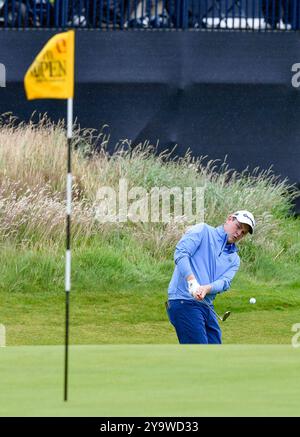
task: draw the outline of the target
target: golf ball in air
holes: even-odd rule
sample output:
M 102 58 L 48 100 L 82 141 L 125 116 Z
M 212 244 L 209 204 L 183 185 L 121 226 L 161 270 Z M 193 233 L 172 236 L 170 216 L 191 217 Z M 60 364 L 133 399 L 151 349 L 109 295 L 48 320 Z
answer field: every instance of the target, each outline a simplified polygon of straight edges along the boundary
M 250 303 L 251 304 L 255 304 L 256 303 L 256 299 L 252 297 L 252 299 L 251 297 L 249 301 Z

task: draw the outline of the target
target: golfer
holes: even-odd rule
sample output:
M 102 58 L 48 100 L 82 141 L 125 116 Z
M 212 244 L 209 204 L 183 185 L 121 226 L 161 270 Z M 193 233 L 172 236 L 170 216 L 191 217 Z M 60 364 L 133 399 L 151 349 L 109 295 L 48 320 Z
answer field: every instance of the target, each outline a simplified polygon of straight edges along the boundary
M 167 311 L 170 322 L 175 329 L 180 344 L 221 344 L 221 332 L 214 309 L 213 302 L 217 294 L 227 291 L 230 287 L 232 279 L 239 268 L 240 262 L 236 245 L 248 232 L 252 234 L 255 227 L 255 221 L 253 216 L 250 212 L 243 210 L 229 215 L 224 224 L 215 228 L 204 223 L 197 224 L 189 229 L 177 244 L 174 256 L 175 262 L 175 267 L 168 291 Z

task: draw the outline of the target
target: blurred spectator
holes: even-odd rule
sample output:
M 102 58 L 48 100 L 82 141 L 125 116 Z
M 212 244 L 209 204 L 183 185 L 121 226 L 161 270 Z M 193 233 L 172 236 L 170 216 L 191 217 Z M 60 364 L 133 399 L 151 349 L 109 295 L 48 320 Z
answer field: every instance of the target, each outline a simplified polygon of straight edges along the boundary
M 68 13 L 69 25 L 74 25 L 74 26 L 95 28 L 100 27 L 113 27 L 117 26 L 123 27 L 124 18 L 127 14 L 129 0 L 68 0 Z
M 296 0 L 262 0 L 262 10 L 267 26 L 271 29 L 291 29 L 291 23 L 293 11 L 293 7 L 294 1 L 299 2 Z
M 172 27 L 171 19 L 165 7 L 167 2 L 166 0 L 163 1 L 159 0 L 129 0 L 130 5 L 128 27 L 141 28 L 146 28 L 148 27 L 155 28 Z M 175 0 L 176 2 L 179 0 Z

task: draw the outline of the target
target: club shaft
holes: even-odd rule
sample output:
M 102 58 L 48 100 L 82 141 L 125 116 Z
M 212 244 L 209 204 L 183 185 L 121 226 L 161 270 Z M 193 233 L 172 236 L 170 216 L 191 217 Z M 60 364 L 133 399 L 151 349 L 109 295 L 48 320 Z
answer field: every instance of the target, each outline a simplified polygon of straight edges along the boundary
M 214 309 L 214 308 L 209 305 L 205 300 L 203 300 L 199 302 L 203 303 L 209 308 L 213 311 L 219 320 L 223 321 L 223 317 L 222 319 L 218 314 Z

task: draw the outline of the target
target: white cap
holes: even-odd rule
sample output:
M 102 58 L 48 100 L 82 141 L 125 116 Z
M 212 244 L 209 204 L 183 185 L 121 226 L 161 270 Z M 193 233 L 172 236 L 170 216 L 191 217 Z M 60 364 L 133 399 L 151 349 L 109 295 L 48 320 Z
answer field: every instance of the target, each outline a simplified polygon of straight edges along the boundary
M 255 221 L 254 217 L 252 213 L 246 210 L 242 210 L 234 213 L 231 215 L 234 217 L 241 223 L 245 223 L 245 224 L 249 225 L 250 229 L 249 231 L 251 235 L 253 233 L 255 226 Z

